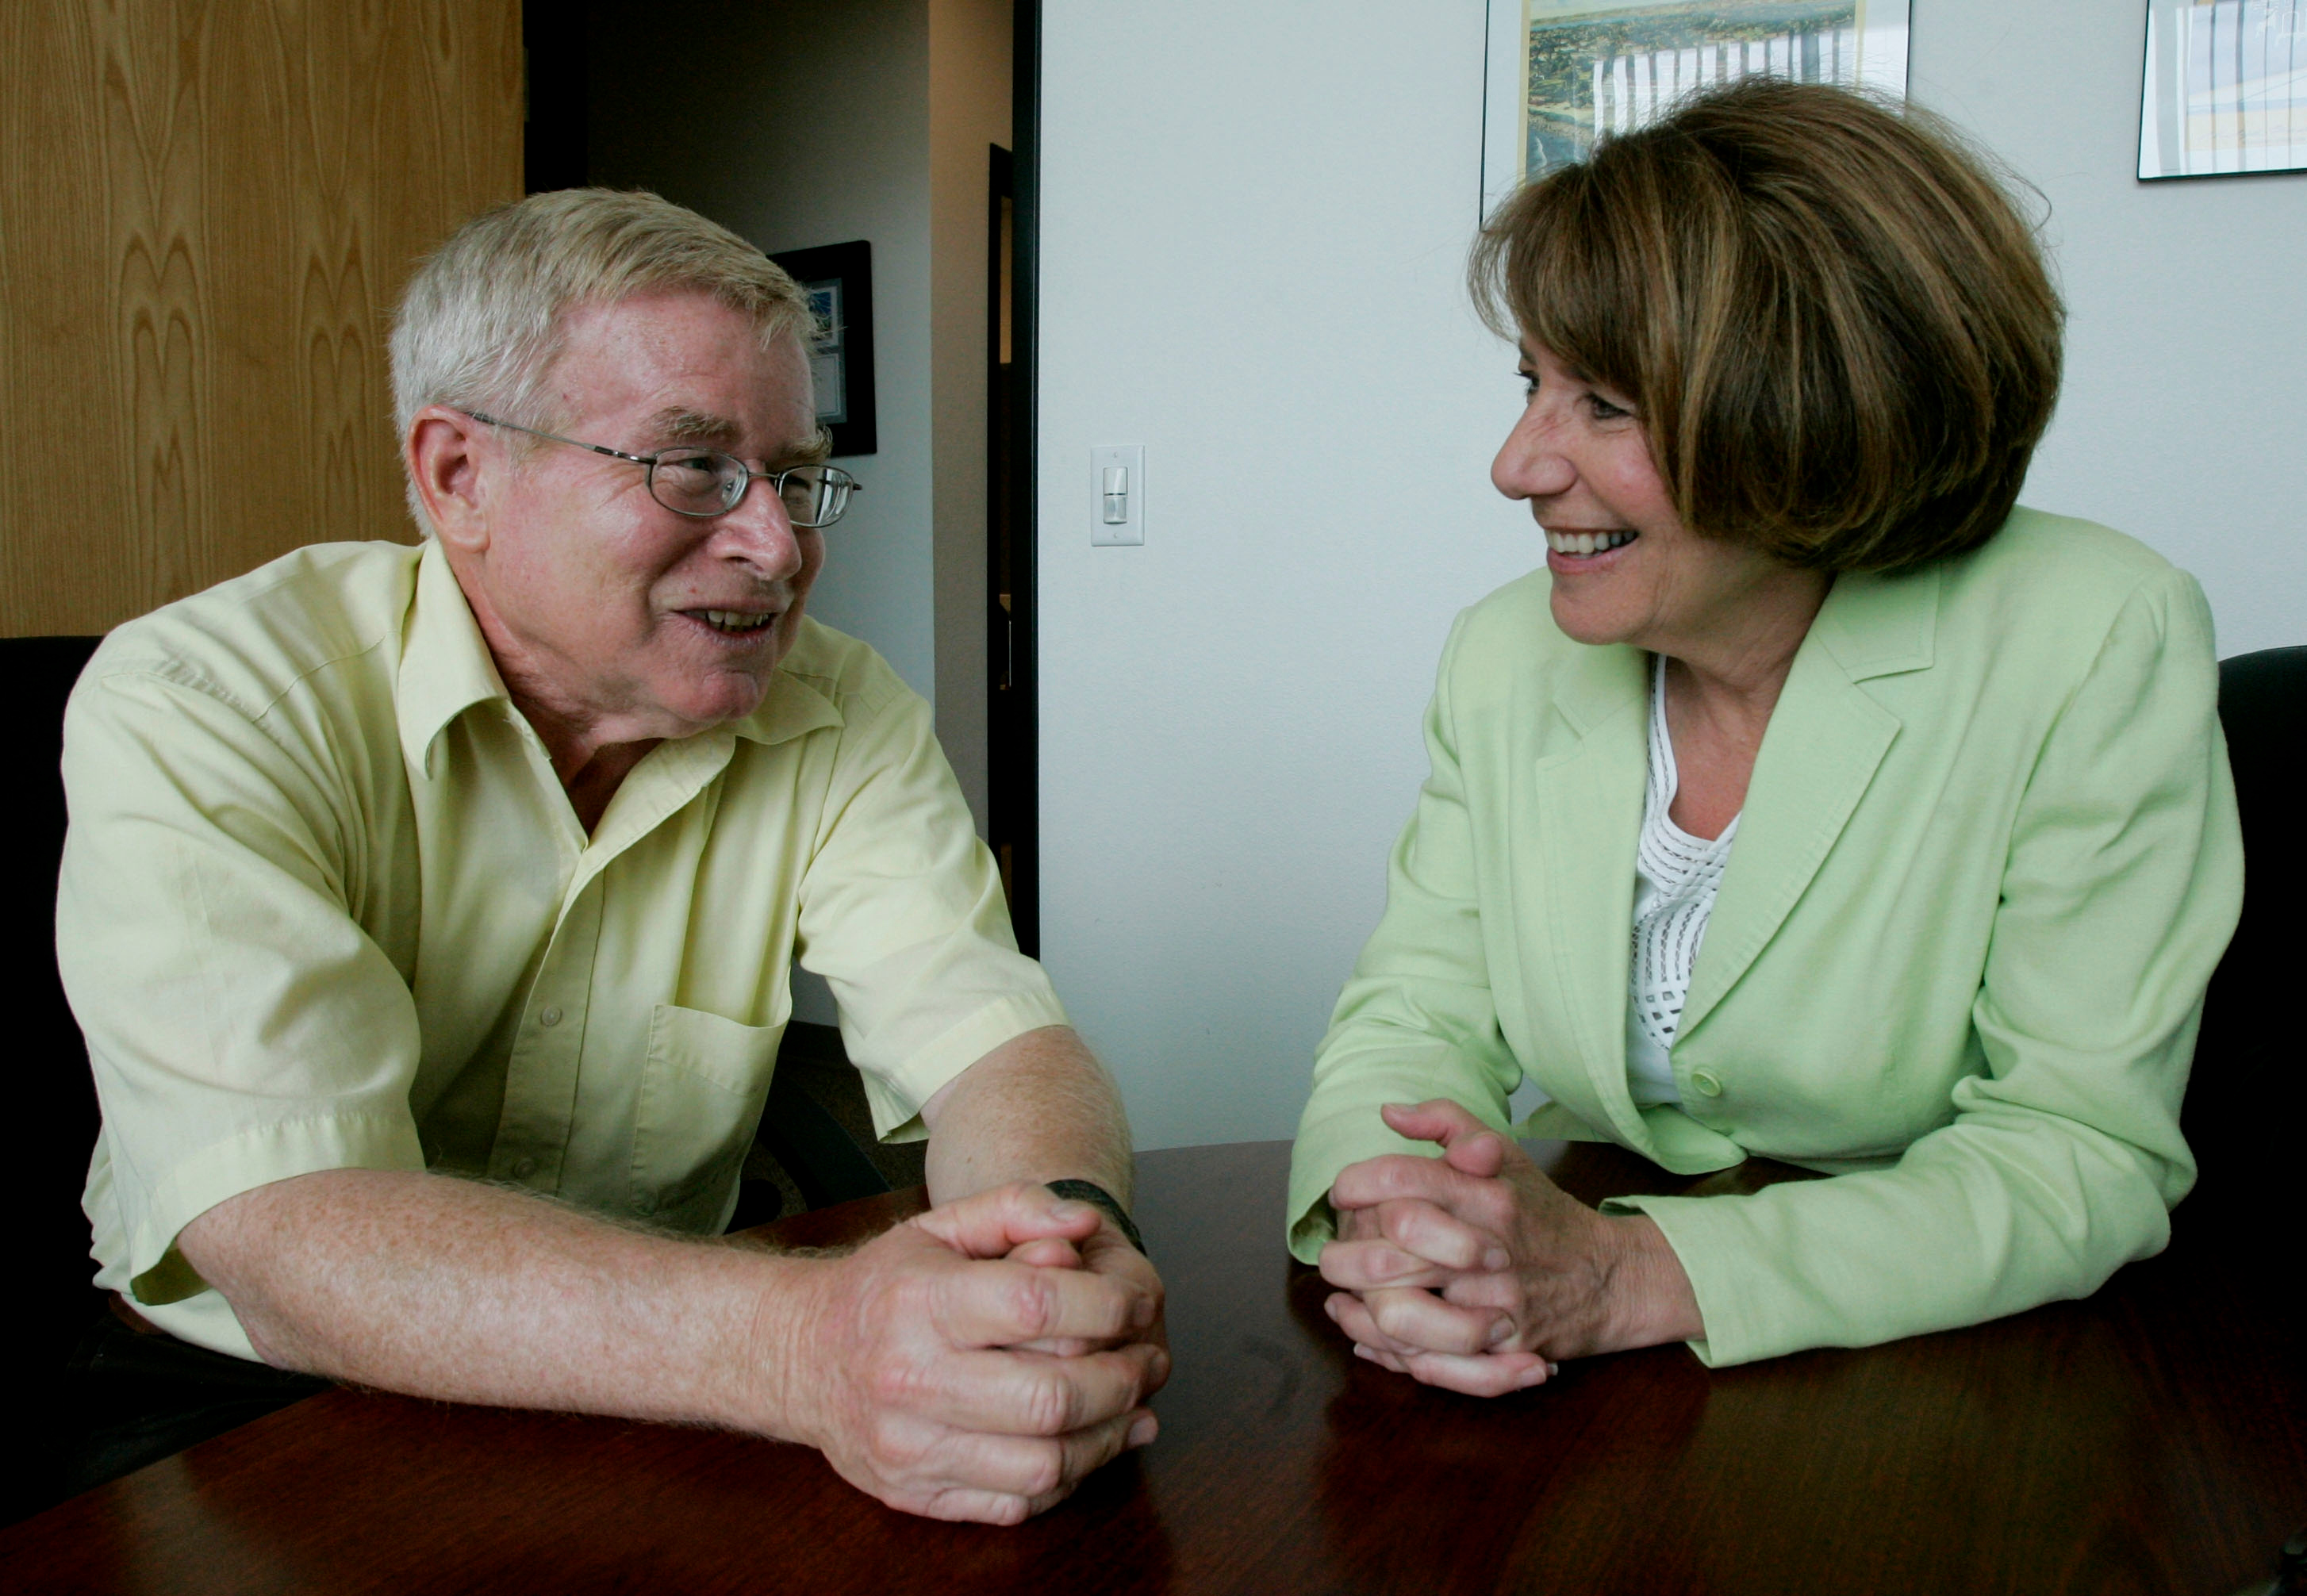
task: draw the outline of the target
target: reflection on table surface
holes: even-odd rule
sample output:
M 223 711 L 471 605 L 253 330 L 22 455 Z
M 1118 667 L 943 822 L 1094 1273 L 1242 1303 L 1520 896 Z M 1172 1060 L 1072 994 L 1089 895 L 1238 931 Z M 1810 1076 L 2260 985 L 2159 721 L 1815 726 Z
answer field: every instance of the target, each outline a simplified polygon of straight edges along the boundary
M 2226 1229 L 2182 1222 L 2169 1253 L 2123 1271 L 2100 1295 L 1969 1330 L 1711 1372 L 1678 1345 L 1572 1364 L 1543 1388 L 1492 1403 L 1433 1391 L 1354 1360 L 1320 1308 L 1326 1288 L 1281 1246 L 1286 1143 L 1259 1143 L 1143 1154 L 1136 1209 L 1168 1285 L 1175 1376 L 1158 1401 L 1162 1438 L 1093 1478 L 1072 1501 L 1016 1531 L 934 1524 L 888 1511 L 843 1484 L 813 1452 L 733 1435 L 331 1392 L 0 1532 L 0 1588 L 173 1591 L 1006 1590 L 1126 1592 L 1556 1590 L 1587 1592 L 2232 1592 L 2268 1571 L 2275 1549 L 2307 1518 L 2307 1374 L 2269 1257 L 2244 1267 L 2215 1244 Z M 1747 1188 L 1795 1172 L 1761 1164 L 1691 1183 L 1610 1147 L 1548 1144 L 1532 1148 L 1574 1195 Z M 853 1240 L 919 1208 L 916 1191 L 785 1221 L 770 1231 L 796 1245 Z

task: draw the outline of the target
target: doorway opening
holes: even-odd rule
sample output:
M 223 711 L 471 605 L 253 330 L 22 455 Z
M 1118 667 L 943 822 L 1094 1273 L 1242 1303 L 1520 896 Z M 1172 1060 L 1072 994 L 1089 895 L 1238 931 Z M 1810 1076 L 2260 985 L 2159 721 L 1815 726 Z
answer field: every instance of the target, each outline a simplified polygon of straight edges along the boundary
M 999 864 L 1019 947 L 1030 955 L 1038 952 L 1037 782 L 1033 671 L 1033 615 L 1030 498 L 1030 433 L 1018 322 L 1016 163 L 1011 150 L 991 146 L 988 181 L 987 673 L 988 842 Z

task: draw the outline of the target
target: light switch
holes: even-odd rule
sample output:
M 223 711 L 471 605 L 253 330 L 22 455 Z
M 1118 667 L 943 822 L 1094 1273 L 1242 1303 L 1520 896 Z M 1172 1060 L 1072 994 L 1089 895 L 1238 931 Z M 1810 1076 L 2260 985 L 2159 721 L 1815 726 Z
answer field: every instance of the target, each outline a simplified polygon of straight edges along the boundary
M 1144 514 L 1145 485 L 1144 450 L 1142 444 L 1094 447 L 1093 458 L 1096 512 L 1092 524 L 1092 544 L 1103 546 L 1138 545 L 1144 543 L 1145 519 Z

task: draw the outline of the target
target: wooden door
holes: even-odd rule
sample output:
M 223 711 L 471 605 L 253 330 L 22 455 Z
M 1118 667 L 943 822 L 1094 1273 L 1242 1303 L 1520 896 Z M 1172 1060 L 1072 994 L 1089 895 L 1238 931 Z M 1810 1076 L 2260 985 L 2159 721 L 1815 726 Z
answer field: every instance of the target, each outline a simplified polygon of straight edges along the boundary
M 469 214 L 521 193 L 520 0 L 5 0 L 0 6 L 0 635 L 97 632 L 312 541 L 411 537 L 392 428 L 385 348 L 390 312 L 414 262 Z

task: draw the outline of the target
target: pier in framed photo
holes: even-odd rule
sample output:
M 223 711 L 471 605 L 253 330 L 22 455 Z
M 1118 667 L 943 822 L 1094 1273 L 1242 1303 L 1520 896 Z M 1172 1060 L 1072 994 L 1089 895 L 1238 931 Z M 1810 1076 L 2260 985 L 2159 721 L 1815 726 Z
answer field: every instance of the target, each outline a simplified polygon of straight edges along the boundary
M 1483 185 L 1485 212 L 1526 176 L 1582 159 L 1599 137 L 1646 124 L 1693 90 L 1757 73 L 1904 95 L 1909 20 L 1905 0 L 1490 0 Z
M 2139 176 L 2142 180 L 2307 169 L 2307 0 L 2155 0 L 2148 7 L 2143 63 Z

